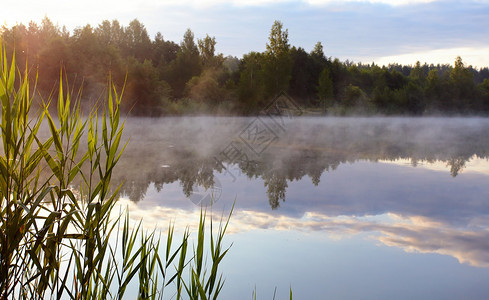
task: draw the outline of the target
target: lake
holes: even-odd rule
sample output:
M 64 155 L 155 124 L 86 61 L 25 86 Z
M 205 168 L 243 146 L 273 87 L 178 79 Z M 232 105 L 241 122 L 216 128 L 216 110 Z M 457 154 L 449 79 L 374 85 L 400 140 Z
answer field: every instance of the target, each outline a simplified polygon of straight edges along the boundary
M 187 226 L 195 233 L 201 207 L 213 202 L 212 213 L 216 220 L 227 215 L 235 202 L 235 207 L 225 240 L 231 249 L 220 266 L 226 280 L 221 299 L 251 299 L 254 290 L 261 299 L 287 299 L 291 287 L 295 299 L 487 299 L 489 271 L 489 120 L 482 118 L 365 118 L 278 117 L 261 116 L 257 117 L 197 117 L 149 119 L 128 118 L 125 135 L 129 142 L 113 180 L 123 183 L 121 205 L 129 207 L 133 219 L 143 218 L 146 228 L 165 228 L 172 220 L 181 231 Z

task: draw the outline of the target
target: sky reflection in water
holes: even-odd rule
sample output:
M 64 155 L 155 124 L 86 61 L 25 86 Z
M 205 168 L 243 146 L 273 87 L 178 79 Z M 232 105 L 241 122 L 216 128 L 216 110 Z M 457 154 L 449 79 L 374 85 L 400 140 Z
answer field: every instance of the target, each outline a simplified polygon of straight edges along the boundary
M 234 244 L 223 266 L 227 281 L 223 292 L 229 296 L 239 294 L 248 300 L 255 285 L 262 298 L 272 298 L 275 285 L 281 300 L 286 296 L 291 284 L 297 299 L 350 298 L 462 298 L 481 299 L 489 293 L 485 279 L 489 274 L 489 164 L 487 157 L 489 146 L 489 120 L 449 118 L 417 119 L 404 118 L 328 119 L 302 118 L 293 120 L 271 145 L 259 155 L 247 150 L 238 134 L 254 119 L 250 118 L 177 118 L 163 120 L 129 119 L 126 134 L 132 138 L 116 178 L 125 181 L 123 205 L 128 205 L 135 219 L 143 218 L 147 227 L 166 226 L 172 218 L 181 228 L 197 223 L 199 210 L 188 198 L 199 185 L 201 192 L 219 182 L 222 193 L 214 208 L 215 217 L 228 210 L 236 198 L 236 210 L 231 219 L 229 241 Z M 217 158 L 232 141 L 247 155 L 245 160 L 215 162 Z

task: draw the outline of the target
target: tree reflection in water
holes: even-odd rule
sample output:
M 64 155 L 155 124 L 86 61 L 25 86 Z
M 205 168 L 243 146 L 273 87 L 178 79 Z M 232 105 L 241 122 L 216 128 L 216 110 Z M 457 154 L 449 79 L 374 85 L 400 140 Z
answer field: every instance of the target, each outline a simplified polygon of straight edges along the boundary
M 121 193 L 136 202 L 143 200 L 152 183 L 159 192 L 167 184 L 179 182 L 185 195 L 189 198 L 197 185 L 209 190 L 215 183 L 215 173 L 233 172 L 235 176 L 242 174 L 250 178 L 258 178 L 263 180 L 271 208 L 275 210 L 286 197 L 286 190 L 290 182 L 300 180 L 305 176 L 309 177 L 314 185 L 319 185 L 322 173 L 333 171 L 341 164 L 362 161 L 376 162 L 380 160 L 387 161 L 409 160 L 414 168 L 421 163 L 444 162 L 448 171 L 455 178 L 465 167 L 466 163 L 473 157 L 488 158 L 489 137 L 486 133 L 489 128 L 489 122 L 482 119 L 371 118 L 354 119 L 350 118 L 301 118 L 297 119 L 277 141 L 259 155 L 255 154 L 236 138 L 236 134 L 252 118 L 222 118 L 200 117 L 202 118 L 141 119 L 128 119 L 126 133 L 131 140 L 127 147 L 114 177 L 114 182 L 124 182 Z M 223 159 L 222 164 L 215 159 L 230 141 L 234 141 L 244 151 L 249 160 L 236 162 Z

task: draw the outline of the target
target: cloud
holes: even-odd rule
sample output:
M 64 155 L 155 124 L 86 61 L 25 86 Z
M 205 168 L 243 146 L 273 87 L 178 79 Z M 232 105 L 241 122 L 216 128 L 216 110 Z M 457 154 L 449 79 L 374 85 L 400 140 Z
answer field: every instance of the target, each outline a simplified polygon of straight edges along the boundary
M 299 4 L 306 4 L 316 6 L 335 5 L 335 6 L 354 3 L 361 3 L 384 4 L 392 6 L 409 5 L 434 2 L 438 0 L 348 0 L 344 1 L 336 0 L 304 0 L 300 1 L 286 0 L 215 0 L 167 0 L 163 2 L 156 0 L 141 0 L 137 2 L 147 5 L 158 6 L 179 6 L 202 7 L 209 7 L 223 5 L 230 5 L 239 7 L 254 6 L 266 6 L 273 5 L 290 4 L 294 3 Z
M 327 233 L 332 239 L 343 239 L 362 234 L 368 234 L 370 239 L 387 246 L 400 248 L 407 252 L 424 253 L 433 253 L 451 256 L 457 259 L 460 263 L 480 267 L 489 267 L 489 232 L 487 219 L 474 219 L 468 226 L 458 227 L 448 223 L 423 216 L 417 215 L 404 216 L 399 214 L 389 213 L 380 215 L 352 216 L 345 215 L 331 216 L 315 212 L 305 212 L 302 216 L 296 217 L 257 211 L 240 209 L 233 213 L 227 233 L 232 234 L 247 232 L 251 232 L 262 229 L 281 231 L 297 231 L 309 234 L 316 232 Z M 150 230 L 156 228 L 166 231 L 171 220 L 177 231 L 187 228 L 194 234 L 198 229 L 199 209 L 190 210 L 158 206 L 146 207 L 139 206 L 127 199 L 120 199 L 119 205 L 130 210 L 133 225 L 142 220 L 145 227 Z M 212 213 L 214 223 L 222 220 L 223 213 Z
M 317 41 L 322 41 L 327 56 L 369 63 L 375 60 L 406 59 L 411 65 L 417 60 L 438 60 L 435 52 L 425 58 L 418 53 L 446 49 L 482 49 L 478 51 L 457 53 L 475 66 L 486 65 L 486 55 L 481 54 L 489 45 L 487 37 L 489 33 L 488 1 L 372 0 L 368 1 L 305 0 L 301 1 L 281 0 L 235 0 L 231 1 L 217 0 L 171 0 L 167 1 L 145 0 L 100 1 L 88 0 L 82 4 L 56 0 L 48 3 L 36 1 L 10 2 L 4 8 L 4 22 L 11 26 L 18 22 L 28 23 L 31 19 L 38 22 L 46 15 L 61 25 L 66 25 L 69 30 L 90 23 L 95 26 L 105 19 L 117 19 L 124 25 L 136 17 L 145 25 L 152 36 L 159 31 L 168 39 L 179 42 L 187 28 L 194 29 L 197 37 L 204 36 L 206 32 L 216 37 L 218 51 L 228 55 L 240 56 L 251 51 L 263 51 L 270 27 L 275 19 L 281 20 L 288 29 L 291 44 L 311 51 Z M 454 59 L 450 53 L 443 63 L 452 63 Z M 421 57 L 409 59 L 410 54 Z
M 437 1 L 438 0 L 349 0 L 345 1 L 333 0 L 306 0 L 304 1 L 312 5 L 320 5 L 335 4 L 337 5 L 341 3 L 365 3 L 380 4 L 384 4 L 392 6 L 398 6 L 418 4 L 422 4 L 429 3 Z
M 459 48 L 438 49 L 410 52 L 412 53 L 404 53 L 396 55 L 392 55 L 381 57 L 374 59 L 375 62 L 380 65 L 387 65 L 391 63 L 397 63 L 405 65 L 413 65 L 419 60 L 421 63 L 446 64 L 452 65 L 458 55 L 461 57 L 466 65 L 471 65 L 474 67 L 482 67 L 489 66 L 489 58 L 486 53 L 489 53 L 489 47 L 482 47 L 478 48 L 468 47 L 457 47 Z
M 382 235 L 375 237 L 381 242 L 387 245 L 401 248 L 408 252 L 431 253 L 435 253 L 452 256 L 462 263 L 480 267 L 489 267 L 489 230 L 485 227 L 478 227 L 456 228 L 440 222 L 435 222 L 423 217 L 411 217 L 407 218 L 402 218 L 403 222 L 398 222 L 388 226 L 379 226 L 378 230 Z
M 316 232 L 325 232 L 335 239 L 347 238 L 353 235 L 365 233 L 371 233 L 371 239 L 376 240 L 388 246 L 400 248 L 407 252 L 432 253 L 451 256 L 455 258 L 461 263 L 479 267 L 489 267 L 489 230 L 479 227 L 459 228 L 421 216 L 404 217 L 396 214 L 389 214 L 382 216 L 359 217 L 353 216 L 343 216 L 331 217 L 321 214 L 308 212 L 300 218 L 277 216 L 249 211 L 239 211 L 232 218 L 232 224 L 243 230 L 254 230 L 260 228 L 279 230 L 297 230 L 305 233 Z
M 299 4 L 304 3 L 313 6 L 325 6 L 330 5 L 339 6 L 347 4 L 361 3 L 382 4 L 393 6 L 413 5 L 418 4 L 424 4 L 434 2 L 439 0 L 348 0 L 344 1 L 336 0 L 305 0 L 301 1 L 283 0 L 230 0 L 232 1 L 224 0 L 168 0 L 164 2 L 148 0 L 147 3 L 152 3 L 156 5 L 161 5 L 165 6 L 170 5 L 180 5 L 196 7 L 207 7 L 219 5 L 232 5 L 240 7 L 249 6 L 263 6 L 295 3 Z

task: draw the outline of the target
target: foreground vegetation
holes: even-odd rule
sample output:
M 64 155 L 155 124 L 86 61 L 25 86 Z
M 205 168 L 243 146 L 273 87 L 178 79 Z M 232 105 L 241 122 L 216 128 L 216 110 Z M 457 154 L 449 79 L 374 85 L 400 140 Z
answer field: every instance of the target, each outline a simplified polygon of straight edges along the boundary
M 265 52 L 249 52 L 240 59 L 215 53 L 216 38 L 208 36 L 195 40 L 193 32 L 188 28 L 179 44 L 165 40 L 160 32 L 152 40 L 142 23 L 135 19 L 126 27 L 116 21 L 104 21 L 96 27 L 88 25 L 76 29 L 71 33 L 45 18 L 40 25 L 32 22 L 27 26 L 21 24 L 10 28 L 2 27 L 0 32 L 9 54 L 16 53 L 20 66 L 28 62 L 27 71 L 29 80 L 34 81 L 39 70 L 38 90 L 46 96 L 52 93 L 52 82 L 57 80 L 60 65 L 66 70 L 68 80 L 82 86 L 85 95 L 81 104 L 83 110 L 88 111 L 99 97 L 99 92 L 106 82 L 107 75 L 111 73 L 116 82 L 124 82 L 127 73 L 127 79 L 125 96 L 120 109 L 131 114 L 153 116 L 189 113 L 222 113 L 253 114 L 259 112 L 278 92 L 285 91 L 302 107 L 312 111 L 334 114 L 346 114 L 350 113 L 371 114 L 377 113 L 388 114 L 489 114 L 489 68 L 476 69 L 465 65 L 460 57 L 455 59 L 454 65 L 431 65 L 418 63 L 413 66 L 390 65 L 382 67 L 374 64 L 356 64 L 348 61 L 342 62 L 325 55 L 322 44 L 318 42 L 312 51 L 307 52 L 302 48 L 289 45 L 288 32 L 278 20 L 272 26 Z
M 109 84 L 105 94 L 105 101 L 99 103 L 103 112 L 100 119 L 95 106 L 85 121 L 80 112 L 80 98 L 72 99 L 72 92 L 64 89 L 61 76 L 59 83 L 58 98 L 42 102 L 40 111 L 34 114 L 32 88 L 29 84 L 29 70 L 16 70 L 15 56 L 9 64 L 4 51 L 0 51 L 0 99 L 2 105 L 0 175 L 0 299 L 122 299 L 125 295 L 135 291 L 140 299 L 162 299 L 165 288 L 172 283 L 175 294 L 169 296 L 178 299 L 187 296 L 192 299 L 216 299 L 225 282 L 217 269 L 228 250 L 222 244 L 227 223 L 221 223 L 216 234 L 210 219 L 210 241 L 206 243 L 206 214 L 202 211 L 193 252 L 188 250 L 190 233 L 186 230 L 180 242 L 175 242 L 174 229 L 170 226 L 164 246 L 158 232 L 144 232 L 141 223 L 131 226 L 128 213 L 113 213 L 117 201 L 119 188 L 111 188 L 112 173 L 122 153 L 121 138 L 124 126 L 120 119 L 121 96 L 114 85 Z M 49 127 L 49 137 L 43 139 L 40 130 L 44 123 Z M 55 114 L 50 113 L 50 102 L 56 102 Z M 77 177 L 82 184 L 75 184 Z

